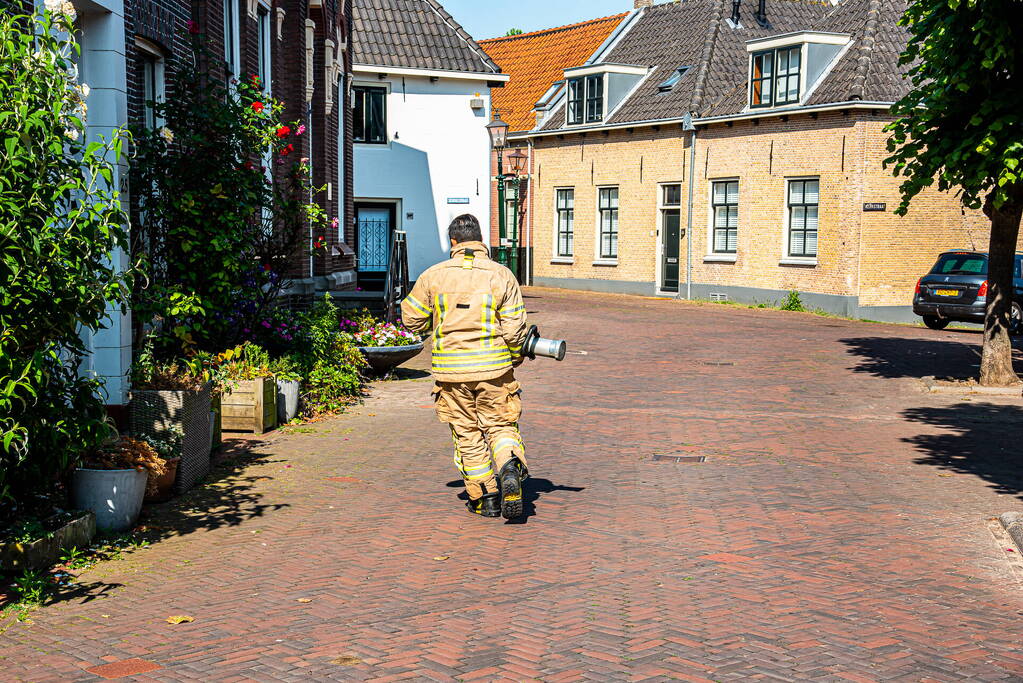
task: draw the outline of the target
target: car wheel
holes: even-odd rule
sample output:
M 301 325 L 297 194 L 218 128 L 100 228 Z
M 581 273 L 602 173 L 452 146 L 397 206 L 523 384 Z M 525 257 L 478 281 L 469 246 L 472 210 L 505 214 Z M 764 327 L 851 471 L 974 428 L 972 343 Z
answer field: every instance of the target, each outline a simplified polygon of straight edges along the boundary
M 1021 306 L 1020 302 L 1015 301 L 1011 303 L 1010 316 L 1010 326 L 1009 331 L 1011 335 L 1019 336 L 1023 336 L 1023 306 Z
M 929 328 L 933 330 L 942 330 L 946 328 L 951 321 L 947 319 L 943 319 L 936 316 L 924 315 L 923 320 L 924 324 Z

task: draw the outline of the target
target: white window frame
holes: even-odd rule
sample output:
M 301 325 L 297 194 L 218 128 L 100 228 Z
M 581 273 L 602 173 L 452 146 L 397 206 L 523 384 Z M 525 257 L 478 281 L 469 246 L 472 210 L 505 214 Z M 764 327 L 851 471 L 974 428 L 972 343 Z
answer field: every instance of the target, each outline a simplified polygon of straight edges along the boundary
M 223 0 L 222 6 L 223 12 L 224 38 L 224 56 L 227 73 L 228 84 L 231 90 L 236 89 L 230 80 L 240 80 L 241 73 L 240 5 L 239 0 Z
M 258 75 L 262 92 L 267 96 L 272 95 L 273 57 L 273 28 L 272 9 L 271 4 L 259 1 L 256 8 L 257 36 L 257 61 Z
M 596 185 L 595 204 L 595 223 L 594 258 L 593 265 L 602 266 L 617 266 L 620 255 L 621 225 L 621 190 L 619 184 Z M 618 190 L 618 205 L 616 210 L 618 211 L 616 253 L 614 257 L 602 257 L 602 218 L 600 202 L 601 191 L 610 189 Z
M 556 186 L 554 189 L 554 211 L 552 251 L 552 263 L 569 264 L 573 264 L 575 260 L 575 198 L 576 188 L 573 186 Z M 571 254 L 563 255 L 560 252 L 560 223 L 559 192 L 572 191 L 572 205 L 571 209 L 572 213 L 571 224 L 572 245 Z
M 779 265 L 808 266 L 817 266 L 820 250 L 821 178 L 818 174 L 784 177 L 784 194 L 782 198 L 783 225 L 782 240 L 782 258 Z M 818 181 L 818 206 L 817 255 L 812 257 L 796 256 L 790 256 L 790 211 L 789 207 L 790 183 L 796 181 Z
M 575 126 L 596 125 L 605 122 L 608 116 L 608 94 L 607 73 L 602 73 L 588 74 L 566 78 L 565 83 L 566 93 L 565 116 L 566 126 Z M 599 119 L 590 122 L 587 117 L 588 91 L 589 93 L 588 82 L 592 78 L 598 78 L 601 82 L 601 103 L 602 111 Z M 581 117 L 579 121 L 570 121 L 571 105 L 570 95 L 571 91 L 571 82 L 576 80 L 581 81 L 582 106 Z
M 153 63 L 153 102 L 164 102 L 166 95 L 166 82 L 165 57 L 161 49 L 151 42 L 141 38 L 135 38 L 136 49 L 146 57 L 151 59 Z M 165 121 L 157 117 L 150 107 L 146 104 L 147 99 L 145 93 L 147 83 L 143 83 L 143 122 L 147 125 L 151 115 L 153 122 L 153 131 L 163 127 Z M 145 82 L 146 68 L 143 64 L 143 79 Z
M 390 81 L 379 81 L 357 80 L 352 83 L 350 91 L 351 98 L 350 103 L 353 114 L 353 127 L 349 134 L 353 136 L 353 145 L 357 147 L 386 149 L 391 147 L 392 137 L 390 134 L 390 118 L 392 85 Z M 360 142 L 354 139 L 355 89 L 360 88 L 381 88 L 385 89 L 384 111 L 384 130 L 386 138 L 385 142 L 381 143 Z
M 723 262 L 727 263 L 736 262 L 738 253 L 738 239 L 741 232 L 737 221 L 736 233 L 736 252 L 718 252 L 714 250 L 715 227 L 714 185 L 718 183 L 739 183 L 737 206 L 739 213 L 737 220 L 741 220 L 742 185 L 739 176 L 731 177 L 712 178 L 708 179 L 707 194 L 707 239 L 706 252 L 704 258 L 704 262 Z

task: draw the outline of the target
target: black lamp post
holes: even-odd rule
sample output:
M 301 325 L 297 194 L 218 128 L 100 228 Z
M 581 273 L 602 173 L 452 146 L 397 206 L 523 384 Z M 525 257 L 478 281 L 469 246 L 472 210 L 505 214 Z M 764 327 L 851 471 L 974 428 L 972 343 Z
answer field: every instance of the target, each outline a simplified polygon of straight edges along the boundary
M 523 153 L 519 148 L 509 155 L 513 173 L 509 178 L 515 189 L 513 205 L 514 209 L 513 218 L 514 223 L 510 230 L 510 251 L 509 266 L 517 276 L 522 280 L 519 270 L 519 238 L 521 234 L 520 225 L 520 214 L 519 205 L 521 201 L 521 190 L 522 180 L 521 176 L 529 157 Z
M 499 243 L 496 249 L 497 262 L 508 265 L 507 254 L 504 249 L 506 236 L 505 197 L 505 180 L 503 170 L 503 155 L 507 142 L 507 137 L 509 125 L 501 119 L 498 111 L 494 109 L 494 118 L 486 127 L 490 136 L 492 148 L 497 154 L 497 172 L 499 215 Z

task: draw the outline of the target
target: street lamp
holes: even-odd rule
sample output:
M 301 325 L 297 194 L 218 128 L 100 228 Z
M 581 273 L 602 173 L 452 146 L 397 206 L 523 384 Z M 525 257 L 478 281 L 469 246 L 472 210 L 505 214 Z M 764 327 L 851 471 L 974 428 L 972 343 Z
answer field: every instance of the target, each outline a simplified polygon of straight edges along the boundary
M 503 163 L 504 149 L 507 144 L 508 124 L 502 120 L 498 111 L 494 109 L 494 118 L 486 127 L 487 131 L 490 136 L 492 147 L 497 154 L 497 176 L 499 228 L 499 241 L 496 251 L 497 261 L 503 265 L 508 265 L 507 253 L 504 247 L 506 239 L 505 192 L 505 180 L 503 170 Z
M 520 149 L 516 149 L 515 152 L 508 156 L 512 164 L 512 168 L 515 176 L 519 176 L 524 169 L 525 163 L 528 159 L 527 155 L 523 154 Z

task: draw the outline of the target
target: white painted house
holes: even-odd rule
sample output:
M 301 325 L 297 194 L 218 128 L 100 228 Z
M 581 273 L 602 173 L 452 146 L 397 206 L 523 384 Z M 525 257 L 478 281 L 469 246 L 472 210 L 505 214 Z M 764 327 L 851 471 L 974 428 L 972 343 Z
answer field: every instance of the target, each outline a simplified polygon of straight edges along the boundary
M 491 121 L 491 87 L 501 87 L 510 78 L 436 1 L 354 0 L 353 114 L 355 223 L 359 286 L 367 290 L 380 289 L 388 266 L 391 238 L 395 230 L 407 231 L 410 275 L 413 280 L 430 266 L 448 257 L 447 225 L 459 214 L 473 213 L 484 227 L 490 223 L 490 142 L 485 126 Z

